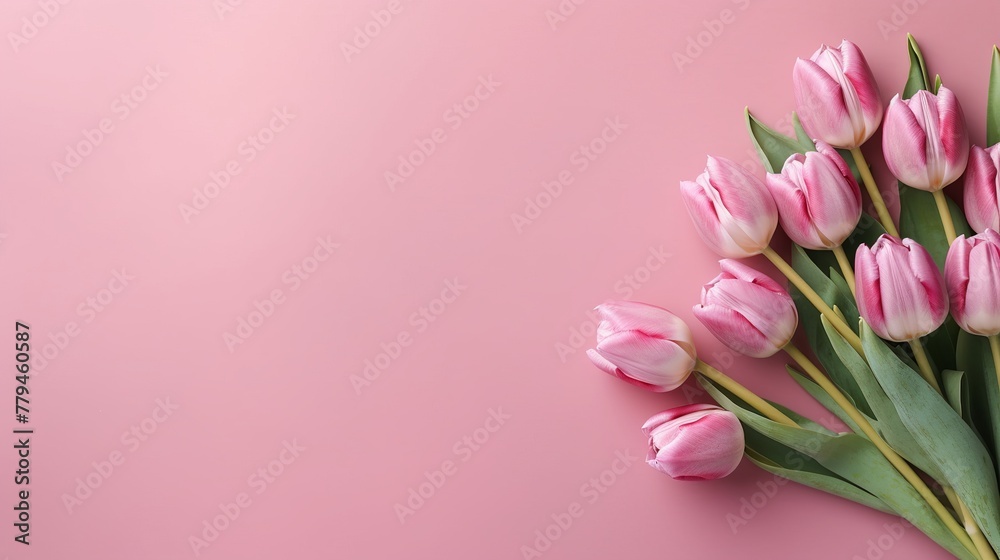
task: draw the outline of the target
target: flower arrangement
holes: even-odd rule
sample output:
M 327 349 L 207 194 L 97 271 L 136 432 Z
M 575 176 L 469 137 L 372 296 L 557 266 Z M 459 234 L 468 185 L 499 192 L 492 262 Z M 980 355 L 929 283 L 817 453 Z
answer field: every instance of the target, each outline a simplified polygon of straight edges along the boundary
M 670 311 L 644 303 L 613 301 L 600 305 L 597 344 L 587 354 L 598 368 L 635 386 L 655 392 L 675 391 L 692 375 L 717 404 L 693 404 L 657 413 L 641 428 L 649 440 L 648 464 L 678 480 L 709 480 L 729 475 L 744 458 L 776 475 L 906 519 L 958 559 L 996 559 L 1000 547 L 1000 382 L 1000 177 L 1000 51 L 994 46 L 986 116 L 988 149 L 970 145 L 964 114 L 956 95 L 937 78 L 931 82 L 917 41 L 908 35 L 910 74 L 903 90 L 884 108 L 875 78 L 860 48 L 845 39 L 838 47 L 823 46 L 807 60 L 797 59 L 793 69 L 795 137 L 778 134 L 746 111 L 747 127 L 767 173 L 763 179 L 726 158 L 709 157 L 704 173 L 680 185 L 681 196 L 703 242 L 722 257 L 720 275 L 705 285 L 693 313 L 709 332 L 735 352 L 760 359 L 782 352 L 792 361 L 786 372 L 813 398 L 841 420 L 849 430 L 837 433 L 781 404 L 766 400 L 699 357 L 689 327 Z M 884 163 L 899 182 L 900 215 L 897 228 L 860 148 L 881 125 Z M 739 260 L 764 255 L 790 283 L 790 289 Z M 793 243 L 789 261 L 770 246 L 779 224 Z M 944 191 L 965 174 L 961 207 Z M 863 213 L 862 185 L 871 202 L 874 216 Z M 793 340 L 799 332 L 810 348 L 801 350 Z

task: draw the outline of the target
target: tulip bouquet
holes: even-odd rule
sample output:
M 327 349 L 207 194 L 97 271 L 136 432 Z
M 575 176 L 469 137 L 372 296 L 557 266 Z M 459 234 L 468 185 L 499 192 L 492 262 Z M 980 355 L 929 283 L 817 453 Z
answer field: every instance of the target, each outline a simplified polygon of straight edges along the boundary
M 860 49 L 847 40 L 837 48 L 823 46 L 807 60 L 797 59 L 793 70 L 795 136 L 780 135 L 746 112 L 747 127 L 767 173 L 763 179 L 726 158 L 709 157 L 704 174 L 680 184 L 681 197 L 703 241 L 722 258 L 720 275 L 705 285 L 693 313 L 709 332 L 735 352 L 762 359 L 783 352 L 791 361 L 785 370 L 805 392 L 842 421 L 845 431 L 833 431 L 782 404 L 770 402 L 698 356 L 689 326 L 667 310 L 638 302 L 611 301 L 600 305 L 596 347 L 587 354 L 598 368 L 637 387 L 658 392 L 673 391 L 692 375 L 717 404 L 694 404 L 660 412 L 641 427 L 649 440 L 648 464 L 677 480 L 707 480 L 729 475 L 745 456 L 762 470 L 884 512 L 902 516 L 959 559 L 995 559 L 1000 548 L 1000 492 L 998 488 L 1000 437 L 1000 247 L 1000 51 L 994 46 L 986 115 L 987 148 L 971 147 L 963 111 L 954 93 L 937 78 L 931 82 L 918 44 L 908 35 L 910 74 L 903 90 L 884 108 L 877 83 Z M 860 149 L 881 124 L 884 163 L 899 182 L 898 227 Z M 738 260 L 763 254 L 789 282 L 791 293 L 780 283 Z M 770 247 L 779 223 L 792 242 L 789 260 Z M 961 207 L 944 191 L 965 173 Z M 870 200 L 871 214 L 863 212 L 862 184 Z

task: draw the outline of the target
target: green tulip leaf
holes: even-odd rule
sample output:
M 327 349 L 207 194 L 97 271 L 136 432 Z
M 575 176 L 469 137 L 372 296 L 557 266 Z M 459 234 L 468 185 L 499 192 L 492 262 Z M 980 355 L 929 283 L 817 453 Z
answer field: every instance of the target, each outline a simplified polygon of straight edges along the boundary
M 900 183 L 899 188 L 901 209 L 900 214 L 900 233 L 902 237 L 913 239 L 926 248 L 942 271 L 950 244 L 946 237 L 933 193 L 912 188 Z M 956 230 L 957 235 L 972 235 L 973 233 L 960 207 L 951 199 L 947 198 L 948 204 Z
M 815 145 L 806 137 L 804 142 L 802 137 L 792 138 L 779 133 L 763 124 L 746 109 L 745 116 L 749 134 L 767 172 L 775 173 L 780 172 L 786 159 L 793 154 L 815 150 Z
M 793 126 L 796 136 L 796 138 L 800 146 L 806 147 L 810 147 L 810 150 L 816 148 L 813 140 L 805 130 L 797 114 L 793 110 L 792 114 Z
M 930 83 L 925 62 L 919 47 L 913 35 L 907 34 L 908 50 L 910 61 L 910 68 L 908 78 L 902 96 L 903 99 L 908 99 L 914 95 L 917 91 L 929 89 Z
M 995 45 L 993 49 L 988 91 L 986 129 L 987 145 L 990 146 L 1000 142 L 1000 49 Z
M 916 441 L 902 422 L 895 405 L 879 384 L 867 362 L 836 330 L 827 320 L 823 319 L 824 329 L 835 351 L 847 370 L 854 376 L 872 410 L 876 429 L 889 444 L 902 456 L 917 467 L 938 480 L 942 476 L 936 465 Z M 911 370 L 910 375 L 919 376 L 917 372 Z
M 809 301 L 797 290 L 793 288 L 791 292 L 799 315 L 800 324 L 805 332 L 811 348 L 832 380 L 856 405 L 861 412 L 869 416 L 873 416 L 872 410 L 866 401 L 863 393 L 852 375 L 839 360 L 825 333 L 820 319 L 821 315 Z M 849 292 L 843 292 L 834 281 L 822 272 L 801 247 L 793 246 L 791 263 L 793 267 L 829 306 L 840 308 L 846 317 L 858 317 L 858 310 Z
M 811 458 L 829 472 L 880 500 L 891 509 L 901 515 L 942 546 L 960 558 L 973 558 L 949 531 L 919 494 L 876 448 L 870 441 L 851 433 L 832 434 L 800 427 L 792 427 L 774 422 L 749 409 L 743 404 L 738 404 L 722 389 L 699 375 L 703 386 L 721 406 L 734 413 L 749 430 Z M 845 498 L 860 502 L 856 492 L 854 497 L 838 493 Z
M 850 417 L 819 385 L 796 370 L 791 365 L 786 365 L 786 370 L 792 378 L 797 383 L 811 396 L 850 428 L 854 432 L 862 436 L 861 431 L 855 422 Z M 850 396 L 844 396 L 850 401 Z
M 1000 448 L 1000 389 L 988 339 L 961 331 L 958 338 L 957 359 L 958 367 L 966 372 L 965 379 L 968 385 L 970 399 L 968 412 L 973 424 L 992 452 L 995 464 Z
M 994 466 L 987 450 L 974 432 L 937 392 L 926 383 L 920 382 L 911 368 L 898 358 L 867 325 L 863 323 L 861 335 L 866 356 L 879 383 L 895 405 L 903 424 L 943 474 L 943 482 L 951 486 L 970 511 L 983 533 L 996 550 L 1000 546 L 1000 498 Z
M 963 371 L 949 370 L 944 370 L 941 375 L 942 381 L 942 388 L 945 398 L 959 416 L 963 418 L 967 423 L 975 429 L 971 422 L 969 415 L 970 407 L 970 398 L 968 385 L 965 379 L 965 374 Z

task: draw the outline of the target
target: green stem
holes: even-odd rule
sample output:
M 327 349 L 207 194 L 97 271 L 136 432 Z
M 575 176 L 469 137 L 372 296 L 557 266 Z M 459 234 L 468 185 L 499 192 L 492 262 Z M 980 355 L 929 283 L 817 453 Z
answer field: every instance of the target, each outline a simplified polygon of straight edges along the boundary
M 899 238 L 899 233 L 894 223 L 879 189 L 872 175 L 865 158 L 859 147 L 850 150 L 868 193 L 876 210 L 880 222 L 886 232 L 895 237 Z
M 999 384 L 1000 384 L 1000 335 L 995 335 L 988 337 L 990 344 L 994 366 L 994 370 Z
M 922 343 L 919 339 L 908 341 L 913 352 L 922 377 L 940 394 L 942 392 L 936 376 L 934 372 Z
M 830 322 L 834 327 L 852 346 L 861 356 L 865 355 L 860 338 L 847 324 L 791 266 L 771 248 L 768 247 L 761 253 L 770 260 L 788 279 Z
M 842 246 L 837 246 L 833 251 L 845 280 L 848 284 L 852 294 L 856 299 L 856 291 L 855 278 L 852 266 Z
M 974 553 L 977 546 L 967 533 L 927 485 L 906 461 L 888 445 L 867 419 L 843 394 L 815 364 L 793 344 L 788 344 L 784 349 L 789 356 L 841 407 L 890 463 L 911 485 L 924 499 L 945 525 L 965 547 Z
M 947 199 L 942 190 L 938 190 L 933 193 L 941 219 L 944 231 L 946 235 L 949 246 L 956 239 L 957 235 L 953 220 L 947 201 Z
M 797 423 L 775 407 L 716 368 L 699 359 L 694 369 L 744 401 L 772 421 L 791 427 L 799 427 Z

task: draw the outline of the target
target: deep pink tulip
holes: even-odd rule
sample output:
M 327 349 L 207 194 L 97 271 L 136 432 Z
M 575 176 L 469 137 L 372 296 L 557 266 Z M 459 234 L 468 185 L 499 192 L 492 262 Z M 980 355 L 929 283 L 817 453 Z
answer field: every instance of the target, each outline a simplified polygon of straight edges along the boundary
M 702 288 L 701 304 L 694 307 L 694 314 L 717 338 L 734 351 L 753 357 L 760 358 L 771 356 L 783 348 L 793 337 L 798 321 L 796 308 L 788 292 L 771 278 L 748 266 L 733 260 L 721 260 L 722 273 Z
M 587 351 L 587 355 L 598 368 L 629 383 L 656 392 L 665 392 L 678 388 L 689 376 L 696 364 L 696 352 L 690 329 L 683 320 L 664 309 L 643 303 L 624 301 L 609 301 L 596 308 L 602 319 L 597 330 L 597 347 Z
M 969 155 L 969 141 L 963 111 L 954 93 L 943 85 L 936 95 L 924 90 L 918 91 L 911 99 L 903 100 L 898 94 L 892 99 L 886 112 L 883 134 L 883 152 L 887 165 L 895 177 L 904 184 L 921 190 L 933 192 L 941 189 L 958 179 L 966 168 Z
M 984 232 L 969 238 L 961 236 L 955 240 L 949 250 L 946 262 L 945 274 L 952 314 L 961 328 L 973 334 L 984 336 L 1000 335 L 1000 235 L 992 229 L 986 229 Z
M 682 198 L 700 236 L 711 249 L 723 257 L 732 258 L 743 258 L 761 253 L 768 246 L 777 227 L 778 213 L 774 201 L 762 180 L 731 160 L 709 156 L 705 171 L 694 181 L 681 181 Z
M 823 45 L 807 60 L 797 59 L 793 69 L 793 85 L 797 112 L 806 131 L 812 136 L 839 148 L 854 148 L 860 146 L 876 131 L 883 116 L 883 107 L 878 87 L 872 72 L 860 49 L 852 42 L 843 39 L 839 47 L 830 47 Z
M 998 169 L 1000 169 L 1000 143 L 985 149 L 975 146 L 971 147 L 964 183 L 964 199 L 965 213 L 969 223 L 976 232 L 982 233 L 989 229 L 1000 232 L 1000 204 L 998 204 L 998 193 L 1000 193 L 1000 181 L 998 181 Z
M 649 438 L 649 449 L 647 455 L 647 464 L 677 480 L 710 480 L 724 477 L 734 471 L 741 461 L 745 444 L 744 433 L 738 418 L 732 413 L 717 406 L 708 404 L 693 404 L 667 410 L 653 416 L 643 425 L 642 430 Z
M 862 208 L 862 201 L 859 187 L 847 164 L 835 149 L 825 142 L 817 141 L 816 150 L 805 154 L 794 154 L 788 158 L 779 174 L 767 174 L 765 182 L 774 199 L 778 209 L 782 228 L 794 242 L 808 249 L 832 249 L 840 246 L 854 230 L 860 219 Z
M 942 274 L 926 249 L 910 239 L 899 240 L 884 233 L 870 249 L 863 245 L 857 249 L 855 267 L 857 302 L 860 313 L 872 330 L 883 338 L 897 342 L 914 340 L 932 332 L 942 325 L 948 314 L 948 299 Z

